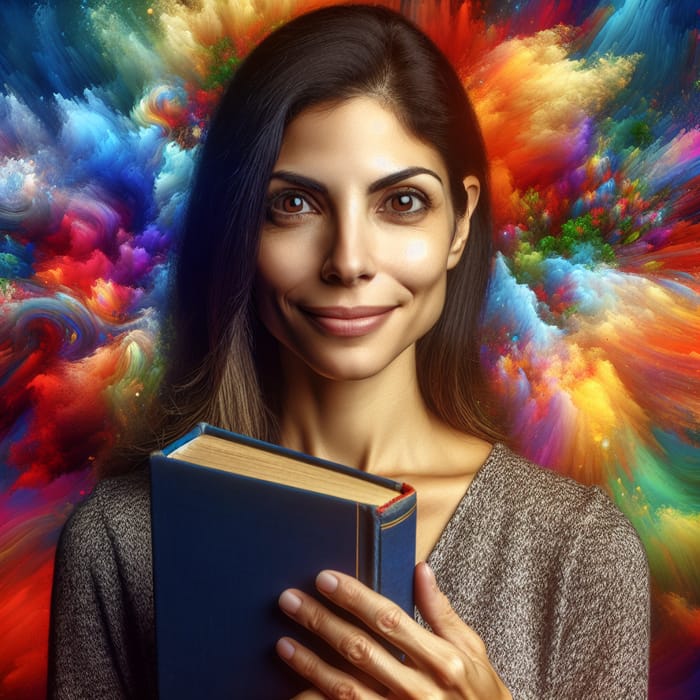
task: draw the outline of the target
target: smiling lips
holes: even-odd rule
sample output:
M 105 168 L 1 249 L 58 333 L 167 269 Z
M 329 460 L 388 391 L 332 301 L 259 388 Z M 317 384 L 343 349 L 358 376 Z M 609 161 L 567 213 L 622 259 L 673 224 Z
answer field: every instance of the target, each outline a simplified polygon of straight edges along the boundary
M 341 337 L 359 337 L 374 331 L 386 321 L 396 306 L 361 306 L 351 307 L 330 306 L 326 307 L 300 307 L 302 311 L 315 325 L 328 334 Z

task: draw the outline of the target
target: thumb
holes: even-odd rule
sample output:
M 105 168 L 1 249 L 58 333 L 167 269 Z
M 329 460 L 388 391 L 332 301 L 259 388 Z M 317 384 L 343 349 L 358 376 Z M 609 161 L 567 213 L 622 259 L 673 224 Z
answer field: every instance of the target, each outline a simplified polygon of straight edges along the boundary
M 414 594 L 416 604 L 423 618 L 437 635 L 445 639 L 464 651 L 480 654 L 485 654 L 485 647 L 481 639 L 458 615 L 452 607 L 448 599 L 439 588 L 433 571 L 426 562 L 421 562 L 416 567 L 414 574 Z

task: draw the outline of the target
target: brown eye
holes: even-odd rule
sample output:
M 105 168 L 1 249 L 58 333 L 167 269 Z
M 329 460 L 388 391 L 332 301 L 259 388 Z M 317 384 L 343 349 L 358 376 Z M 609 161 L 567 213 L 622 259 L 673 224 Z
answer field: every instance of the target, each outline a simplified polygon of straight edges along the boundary
M 429 208 L 429 202 L 417 192 L 409 191 L 405 191 L 392 194 L 387 199 L 384 205 L 385 211 L 390 214 L 403 215 L 407 215 L 420 214 Z
M 295 214 L 302 213 L 304 210 L 305 200 L 300 196 L 296 194 L 291 194 L 282 197 L 278 204 L 281 210 L 289 214 Z
M 400 195 L 396 195 L 392 200 L 392 207 L 395 211 L 404 212 L 411 211 L 415 204 L 413 195 L 405 194 Z
M 295 222 L 297 217 L 306 215 L 316 213 L 317 209 L 305 194 L 297 191 L 283 191 L 269 197 L 267 207 L 267 218 L 271 221 L 282 224 Z

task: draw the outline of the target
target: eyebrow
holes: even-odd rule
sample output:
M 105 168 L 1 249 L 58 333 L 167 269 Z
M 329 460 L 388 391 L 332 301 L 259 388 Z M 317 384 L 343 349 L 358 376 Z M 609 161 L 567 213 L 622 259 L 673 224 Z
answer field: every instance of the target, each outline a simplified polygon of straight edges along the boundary
M 415 166 L 404 169 L 388 175 L 377 180 L 369 185 L 367 193 L 371 194 L 388 187 L 420 174 L 426 174 L 433 177 L 443 186 L 442 178 L 435 172 L 427 168 Z M 327 194 L 328 190 L 323 184 L 311 178 L 289 171 L 284 170 L 272 172 L 271 179 L 279 179 L 289 183 L 295 185 L 323 194 Z
M 437 173 L 430 169 L 416 166 L 404 169 L 395 173 L 390 174 L 376 181 L 369 186 L 368 191 L 370 194 L 420 174 L 426 174 L 431 176 L 438 180 L 441 185 L 443 184 L 442 180 Z
M 310 178 L 298 174 L 290 171 L 286 171 L 276 171 L 271 174 L 271 179 L 280 179 L 291 184 L 315 191 L 321 194 L 327 194 L 327 188 L 319 182 Z

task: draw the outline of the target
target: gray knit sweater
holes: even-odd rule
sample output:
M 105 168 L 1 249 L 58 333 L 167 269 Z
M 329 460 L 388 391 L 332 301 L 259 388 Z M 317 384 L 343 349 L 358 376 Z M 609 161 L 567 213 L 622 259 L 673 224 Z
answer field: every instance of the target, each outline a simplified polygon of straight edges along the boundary
M 484 639 L 491 661 L 516 699 L 556 699 L 633 700 L 647 696 L 649 625 L 648 569 L 644 551 L 631 525 L 598 488 L 585 487 L 527 462 L 497 444 L 458 506 L 429 559 L 439 583 L 457 611 Z M 101 482 L 65 525 L 57 551 L 52 607 L 49 680 L 49 695 L 58 699 L 155 697 L 155 655 L 148 477 L 145 471 Z

